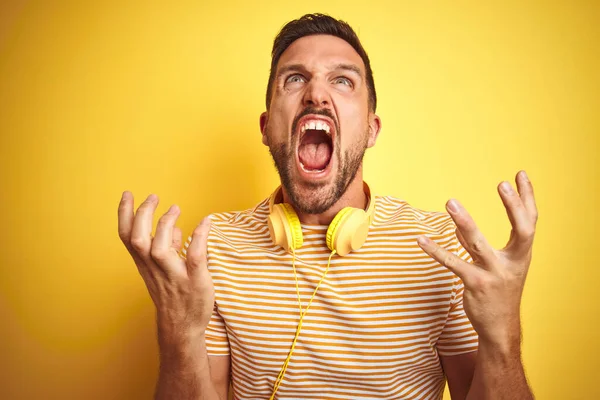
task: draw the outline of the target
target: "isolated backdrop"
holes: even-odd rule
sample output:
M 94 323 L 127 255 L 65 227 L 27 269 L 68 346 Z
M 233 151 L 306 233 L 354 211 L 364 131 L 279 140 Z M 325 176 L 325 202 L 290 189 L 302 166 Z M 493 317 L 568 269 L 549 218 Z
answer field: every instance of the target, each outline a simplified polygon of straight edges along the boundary
M 383 127 L 377 146 L 366 154 L 365 177 L 377 193 L 395 195 L 422 209 L 443 210 L 446 200 L 454 196 L 463 202 L 493 244 L 503 246 L 509 235 L 509 225 L 495 187 L 525 168 L 535 186 L 540 214 L 534 257 L 523 300 L 524 358 L 527 374 L 539 399 L 600 399 L 598 337 L 600 307 L 597 243 L 599 176 L 600 11 L 598 1 L 500 2 L 494 5 L 477 2 L 349 1 L 221 1 L 145 2 L 3 1 L 0 6 L 0 363 L 0 399 L 150 399 L 158 370 L 153 306 L 134 265 L 117 237 L 117 207 L 122 191 L 131 189 L 138 205 L 150 192 L 160 196 L 159 215 L 175 202 L 183 209 L 179 224 L 186 236 L 208 212 L 249 208 L 267 196 L 279 182 L 266 148 L 261 144 L 258 118 L 263 109 L 272 40 L 284 23 L 309 12 L 325 12 L 348 21 L 357 30 L 372 60 Z

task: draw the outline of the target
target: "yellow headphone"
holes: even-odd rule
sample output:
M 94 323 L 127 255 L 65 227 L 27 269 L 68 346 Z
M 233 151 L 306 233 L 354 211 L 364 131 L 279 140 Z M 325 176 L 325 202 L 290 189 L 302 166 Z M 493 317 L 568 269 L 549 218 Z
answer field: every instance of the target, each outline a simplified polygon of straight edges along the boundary
M 365 243 L 373 216 L 374 205 L 369 186 L 363 182 L 365 192 L 368 198 L 368 205 L 366 210 L 350 207 L 343 208 L 334 218 L 328 228 L 326 236 L 326 242 L 329 249 L 342 257 L 358 249 Z M 298 217 L 291 205 L 281 202 L 282 196 L 280 185 L 270 197 L 268 223 L 271 239 L 273 243 L 282 247 L 287 251 L 293 251 L 299 249 L 303 243 L 302 228 Z

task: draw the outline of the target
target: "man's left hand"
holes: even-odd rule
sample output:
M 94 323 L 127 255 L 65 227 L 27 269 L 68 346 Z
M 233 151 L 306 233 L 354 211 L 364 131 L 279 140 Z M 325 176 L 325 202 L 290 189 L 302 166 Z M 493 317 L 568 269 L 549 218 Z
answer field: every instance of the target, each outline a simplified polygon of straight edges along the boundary
M 479 336 L 479 340 L 507 351 L 520 345 L 520 304 L 523 290 L 532 255 L 532 248 L 538 214 L 532 184 L 523 170 L 516 175 L 517 193 L 509 182 L 502 182 L 497 189 L 506 209 L 512 228 L 507 245 L 501 250 L 494 249 L 479 230 L 468 212 L 455 200 L 448 201 L 446 207 L 456 226 L 456 237 L 473 258 L 473 263 L 468 263 L 424 236 L 419 237 L 418 243 L 425 252 L 459 276 L 464 283 L 463 306 L 468 317 Z

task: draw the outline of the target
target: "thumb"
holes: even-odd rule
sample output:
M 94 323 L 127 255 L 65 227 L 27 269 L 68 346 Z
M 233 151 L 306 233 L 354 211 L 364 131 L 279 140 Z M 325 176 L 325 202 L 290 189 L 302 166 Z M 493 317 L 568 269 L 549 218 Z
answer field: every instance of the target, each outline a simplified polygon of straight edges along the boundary
M 195 229 L 192 234 L 191 238 L 188 238 L 187 246 L 188 243 L 186 254 L 186 263 L 188 271 L 188 275 L 191 276 L 197 273 L 201 270 L 207 268 L 207 245 L 211 222 L 209 217 L 205 217 L 202 221 Z

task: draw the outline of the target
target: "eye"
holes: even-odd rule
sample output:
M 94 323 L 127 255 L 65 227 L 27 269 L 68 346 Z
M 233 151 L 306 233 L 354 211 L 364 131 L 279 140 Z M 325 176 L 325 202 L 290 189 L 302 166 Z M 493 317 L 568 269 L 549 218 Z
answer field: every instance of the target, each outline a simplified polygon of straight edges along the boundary
M 305 78 L 302 75 L 298 74 L 294 74 L 287 77 L 285 82 L 286 84 L 291 83 L 300 83 L 305 82 Z
M 334 79 L 334 84 L 340 84 L 352 87 L 352 83 L 349 78 L 343 77 L 338 77 Z

